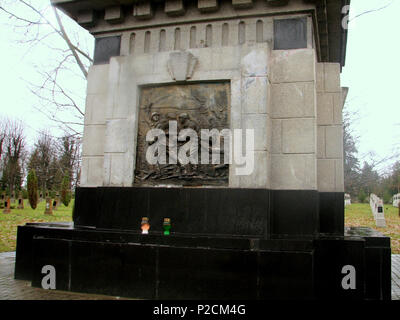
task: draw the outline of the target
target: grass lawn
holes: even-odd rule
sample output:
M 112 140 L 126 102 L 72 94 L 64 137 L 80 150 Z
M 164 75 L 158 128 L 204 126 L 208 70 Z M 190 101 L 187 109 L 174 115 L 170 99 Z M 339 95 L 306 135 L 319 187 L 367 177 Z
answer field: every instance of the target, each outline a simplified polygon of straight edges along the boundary
M 375 223 L 369 204 L 353 204 L 349 206 L 346 206 L 345 215 L 345 226 L 364 226 L 372 228 L 377 230 L 383 234 L 387 236 L 391 237 L 391 244 L 392 254 L 400 254 L 400 224 L 399 209 L 390 205 L 384 205 L 385 217 L 387 228 L 378 228 Z
M 25 209 L 21 210 L 16 209 L 12 209 L 10 214 L 4 214 L 2 209 L 0 209 L 0 252 L 4 252 L 15 251 L 16 245 L 17 226 L 32 222 L 67 222 L 72 221 L 72 214 L 73 202 L 72 200 L 67 208 L 62 203 L 55 212 L 53 209 L 53 215 L 44 215 L 45 207 L 45 201 L 40 202 L 35 210 L 31 208 L 28 201 L 24 200 Z M 17 202 L 10 205 L 17 207 Z

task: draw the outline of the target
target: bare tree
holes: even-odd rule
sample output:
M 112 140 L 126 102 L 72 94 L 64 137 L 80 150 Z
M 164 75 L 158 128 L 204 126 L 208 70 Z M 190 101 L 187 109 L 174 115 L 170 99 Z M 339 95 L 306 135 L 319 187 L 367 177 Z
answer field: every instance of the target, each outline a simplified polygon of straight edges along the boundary
M 7 123 L 7 128 L 4 140 L 4 156 L 2 160 L 2 179 L 3 189 L 8 189 L 11 194 L 15 191 L 21 188 L 24 172 L 24 163 L 25 143 L 24 126 L 22 122 L 18 121 L 13 121 L 9 120 Z
M 0 2 L 0 10 L 10 18 L 12 27 L 20 37 L 19 42 L 30 51 L 39 47 L 47 53 L 50 59 L 46 59 L 45 65 L 37 65 L 36 70 L 41 77 L 39 81 L 28 81 L 29 88 L 38 101 L 34 108 L 49 118 L 70 135 L 81 135 L 83 126 L 86 79 L 88 72 L 88 68 L 93 61 L 88 51 L 92 37 L 68 17 L 50 5 L 50 1 L 26 0 Z M 63 26 L 68 23 L 68 28 Z M 69 35 L 66 30 L 69 30 Z

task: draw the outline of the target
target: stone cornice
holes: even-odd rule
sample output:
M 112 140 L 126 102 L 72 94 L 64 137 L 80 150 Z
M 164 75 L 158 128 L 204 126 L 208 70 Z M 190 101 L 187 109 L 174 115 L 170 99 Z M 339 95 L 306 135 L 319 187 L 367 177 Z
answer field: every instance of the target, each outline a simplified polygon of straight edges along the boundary
M 347 37 L 347 31 L 342 28 L 341 23 L 343 17 L 341 11 L 343 6 L 350 3 L 350 0 L 199 0 L 195 1 L 173 0 L 51 0 L 51 3 L 62 10 L 81 25 L 95 35 L 135 28 L 146 28 L 158 25 L 168 25 L 211 20 L 234 19 L 255 16 L 312 12 L 314 21 L 315 37 L 319 60 L 323 62 L 339 62 L 344 66 Z

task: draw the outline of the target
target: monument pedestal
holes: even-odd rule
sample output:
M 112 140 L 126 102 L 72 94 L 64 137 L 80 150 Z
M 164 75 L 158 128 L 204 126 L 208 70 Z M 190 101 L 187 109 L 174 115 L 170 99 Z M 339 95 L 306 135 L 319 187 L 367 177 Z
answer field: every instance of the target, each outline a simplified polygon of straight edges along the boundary
M 326 299 L 330 298 L 387 300 L 391 298 L 391 260 L 390 239 L 367 228 L 349 229 L 341 236 L 307 233 L 313 229 L 299 225 L 289 233 L 283 234 L 285 223 L 277 217 L 283 204 L 276 199 L 285 197 L 284 193 L 269 190 L 209 188 L 199 189 L 175 188 L 168 189 L 152 188 L 79 188 L 77 194 L 74 216 L 75 226 L 71 224 L 28 224 L 18 228 L 15 278 L 31 280 L 33 286 L 40 287 L 43 276 L 41 272 L 43 265 L 53 265 L 56 270 L 56 289 L 148 299 Z M 344 289 L 341 282 L 345 276 L 342 272 L 343 266 L 354 266 L 356 274 L 355 289 Z M 319 216 L 318 205 L 318 192 L 307 201 L 298 198 L 298 203 L 318 208 L 310 214 Z M 162 232 L 163 218 L 167 213 L 172 222 L 171 235 L 165 237 Z M 150 234 L 142 235 L 140 230 L 141 216 L 149 216 Z M 305 219 L 308 211 L 301 212 L 301 206 L 296 206 L 296 213 Z M 219 202 L 219 207 L 212 207 Z

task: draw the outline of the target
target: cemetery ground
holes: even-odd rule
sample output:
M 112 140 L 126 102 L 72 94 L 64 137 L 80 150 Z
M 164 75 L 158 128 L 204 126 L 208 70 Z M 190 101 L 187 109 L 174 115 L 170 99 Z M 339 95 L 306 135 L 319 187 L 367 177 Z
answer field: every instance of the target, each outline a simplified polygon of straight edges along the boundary
M 370 227 L 391 238 L 391 248 L 392 254 L 400 254 L 400 224 L 399 209 L 389 204 L 384 204 L 384 213 L 387 227 L 383 228 L 376 227 L 375 221 L 373 217 L 372 212 L 368 203 L 358 204 L 360 203 L 355 203 L 345 207 L 345 225 L 350 227 L 351 226 L 355 227 L 358 226 Z
M 46 215 L 44 214 L 46 202 L 44 200 L 40 202 L 35 210 L 31 208 L 28 201 L 24 199 L 24 209 L 16 209 L 18 203 L 11 203 L 11 207 L 16 207 L 8 214 L 4 214 L 2 209 L 0 209 L 0 252 L 8 252 L 16 250 L 16 244 L 17 226 L 25 225 L 26 223 L 39 222 L 68 222 L 72 221 L 72 217 L 73 199 L 67 208 L 61 202 L 57 210 L 53 210 L 53 215 Z
M 16 240 L 17 226 L 32 222 L 68 222 L 72 221 L 72 216 L 73 200 L 67 208 L 61 203 L 57 210 L 53 210 L 53 215 L 45 215 L 45 201 L 40 202 L 35 210 L 31 209 L 28 202 L 25 199 L 25 209 L 20 210 L 16 209 L 12 209 L 10 214 L 4 214 L 1 208 L 0 215 L 0 252 L 6 252 L 15 251 L 16 247 Z M 345 226 L 366 226 L 377 230 L 385 235 L 391 237 L 392 254 L 400 254 L 400 219 L 397 208 L 390 205 L 384 205 L 387 228 L 380 228 L 376 227 L 375 223 L 369 204 L 357 204 L 357 203 L 346 207 L 345 214 Z

